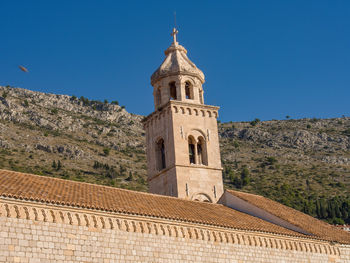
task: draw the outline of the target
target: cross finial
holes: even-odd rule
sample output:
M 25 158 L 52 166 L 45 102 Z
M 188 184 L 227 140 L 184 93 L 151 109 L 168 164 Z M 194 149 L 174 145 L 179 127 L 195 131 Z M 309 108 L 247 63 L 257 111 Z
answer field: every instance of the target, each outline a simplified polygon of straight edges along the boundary
M 176 35 L 178 34 L 178 30 L 174 27 L 172 33 L 171 34 L 173 37 L 173 43 L 176 44 L 177 44 L 177 39 Z

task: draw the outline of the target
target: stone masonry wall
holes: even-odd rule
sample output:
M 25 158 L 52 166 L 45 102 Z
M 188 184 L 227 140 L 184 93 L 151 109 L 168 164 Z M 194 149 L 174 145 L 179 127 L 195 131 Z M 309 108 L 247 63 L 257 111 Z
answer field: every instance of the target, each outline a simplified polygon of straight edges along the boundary
M 76 209 L 51 205 L 45 205 L 32 202 L 20 202 L 13 200 L 0 200 L 0 262 L 53 263 L 66 262 L 99 262 L 103 263 L 122 262 L 238 262 L 334 262 L 350 262 L 350 246 L 332 245 L 326 242 L 316 240 L 287 237 L 255 232 L 247 232 L 229 229 L 212 227 L 160 219 L 135 216 L 120 215 L 82 209 Z

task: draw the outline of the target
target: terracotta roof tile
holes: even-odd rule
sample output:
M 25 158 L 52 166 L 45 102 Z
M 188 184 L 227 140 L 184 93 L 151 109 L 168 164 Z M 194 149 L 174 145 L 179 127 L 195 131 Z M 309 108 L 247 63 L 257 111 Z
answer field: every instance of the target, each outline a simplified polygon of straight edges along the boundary
M 260 208 L 290 223 L 303 229 L 308 232 L 317 236 L 322 239 L 327 240 L 350 244 L 350 234 L 333 226 L 294 209 L 281 204 L 265 197 L 253 194 L 247 193 L 231 190 L 225 190 L 235 196 L 240 198 L 255 206 Z
M 46 203 L 50 203 L 101 210 L 115 212 L 156 217 L 167 219 L 171 219 L 232 228 L 246 230 L 259 231 L 294 236 L 305 236 L 301 234 L 273 224 L 257 218 L 218 204 L 190 201 L 182 199 L 127 190 L 104 186 L 59 179 L 4 170 L 0 170 L 0 196 L 5 197 L 9 197 L 17 199 L 32 200 Z

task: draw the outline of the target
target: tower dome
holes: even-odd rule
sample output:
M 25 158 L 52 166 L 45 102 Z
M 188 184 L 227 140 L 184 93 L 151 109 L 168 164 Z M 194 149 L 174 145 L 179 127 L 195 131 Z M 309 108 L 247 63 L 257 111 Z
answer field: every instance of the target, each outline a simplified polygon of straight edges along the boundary
M 165 77 L 176 75 L 188 75 L 196 77 L 200 80 L 202 84 L 206 81 L 205 80 L 203 72 L 199 69 L 196 66 L 187 56 L 187 50 L 176 41 L 176 35 L 178 31 L 174 29 L 172 34 L 174 38 L 172 45 L 164 52 L 166 57 L 163 62 L 157 70 L 152 74 L 151 79 L 151 84 L 153 85 L 159 80 Z

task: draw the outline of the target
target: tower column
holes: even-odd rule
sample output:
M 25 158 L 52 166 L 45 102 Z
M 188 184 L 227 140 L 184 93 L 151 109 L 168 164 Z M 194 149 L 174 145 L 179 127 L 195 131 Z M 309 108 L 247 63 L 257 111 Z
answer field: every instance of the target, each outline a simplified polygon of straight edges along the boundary
M 180 79 L 176 81 L 177 95 L 178 100 L 181 100 L 179 101 L 183 100 L 183 96 L 182 87 L 181 79 Z
M 198 144 L 196 139 L 195 138 L 194 150 L 195 160 L 195 164 L 199 164 L 198 151 Z

